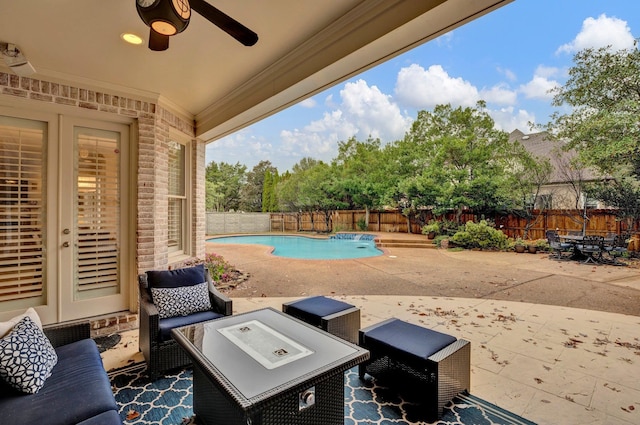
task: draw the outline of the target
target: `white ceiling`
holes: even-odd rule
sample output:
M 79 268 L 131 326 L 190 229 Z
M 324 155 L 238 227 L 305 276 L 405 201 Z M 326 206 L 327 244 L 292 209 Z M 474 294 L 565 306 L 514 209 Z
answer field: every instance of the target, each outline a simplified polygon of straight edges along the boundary
M 195 120 L 199 137 L 209 141 L 238 130 L 314 94 L 511 1 L 504 0 L 206 0 L 211 4 L 259 34 L 259 41 L 253 47 L 245 47 L 195 12 L 186 31 L 171 38 L 169 50 L 155 53 L 146 47 L 148 29 L 138 16 L 134 0 L 0 0 L 0 41 L 16 44 L 36 70 L 34 77 L 59 82 L 73 82 L 81 87 L 131 95 L 151 100 Z M 121 41 L 120 34 L 132 31 L 145 38 L 143 46 L 133 46 Z M 0 61 L 0 71 L 9 69 Z

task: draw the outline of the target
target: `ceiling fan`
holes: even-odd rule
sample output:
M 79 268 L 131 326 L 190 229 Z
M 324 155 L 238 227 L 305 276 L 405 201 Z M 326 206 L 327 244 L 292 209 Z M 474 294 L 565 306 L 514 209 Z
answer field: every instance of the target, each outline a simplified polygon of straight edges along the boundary
M 258 35 L 251 30 L 203 0 L 136 0 L 136 8 L 141 18 L 150 29 L 148 48 L 154 51 L 162 51 L 168 49 L 169 43 L 169 37 L 184 31 L 189 23 L 192 9 L 230 35 L 245 46 L 253 46 L 258 40 Z

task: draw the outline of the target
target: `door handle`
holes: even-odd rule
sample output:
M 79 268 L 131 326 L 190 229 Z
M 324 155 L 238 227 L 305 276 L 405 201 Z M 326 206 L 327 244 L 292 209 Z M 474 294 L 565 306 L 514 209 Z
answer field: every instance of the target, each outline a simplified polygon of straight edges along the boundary
M 62 246 L 65 247 L 65 248 L 70 246 L 69 242 L 65 241 L 66 242 L 63 242 Z

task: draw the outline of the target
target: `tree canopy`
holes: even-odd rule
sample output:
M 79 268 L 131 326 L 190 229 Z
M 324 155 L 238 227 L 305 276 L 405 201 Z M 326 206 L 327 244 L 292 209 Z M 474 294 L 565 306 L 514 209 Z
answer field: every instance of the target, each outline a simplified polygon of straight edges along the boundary
M 610 178 L 592 186 L 589 191 L 590 195 L 605 202 L 610 206 L 619 208 L 620 216 L 627 218 L 637 218 L 640 210 L 640 53 L 636 44 L 635 48 L 615 51 L 611 48 L 585 49 L 574 56 L 574 65 L 569 71 L 569 78 L 565 85 L 555 90 L 553 102 L 555 106 L 569 105 L 572 112 L 565 114 L 555 113 L 548 125 L 549 130 L 559 138 L 567 141 L 566 148 L 577 150 L 580 161 Z

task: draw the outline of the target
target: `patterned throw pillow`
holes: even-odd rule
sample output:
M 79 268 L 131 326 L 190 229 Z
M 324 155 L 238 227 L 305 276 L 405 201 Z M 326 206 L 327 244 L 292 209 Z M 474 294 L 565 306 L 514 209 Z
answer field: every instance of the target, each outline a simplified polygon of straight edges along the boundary
M 185 286 L 174 288 L 151 288 L 153 301 L 158 310 L 158 314 L 161 319 L 180 316 L 185 316 L 197 312 L 209 310 L 212 308 L 209 297 L 208 285 L 207 281 L 203 283 L 191 286 Z
M 25 317 L 16 324 L 11 332 L 0 340 L 0 377 L 11 386 L 22 392 L 32 394 L 36 393 L 42 388 L 58 360 L 55 350 L 43 332 L 30 317 Z

